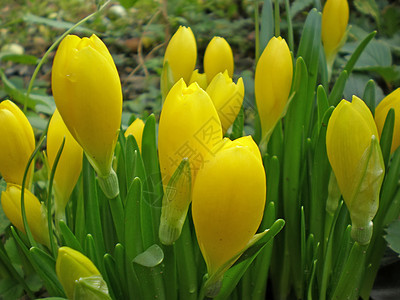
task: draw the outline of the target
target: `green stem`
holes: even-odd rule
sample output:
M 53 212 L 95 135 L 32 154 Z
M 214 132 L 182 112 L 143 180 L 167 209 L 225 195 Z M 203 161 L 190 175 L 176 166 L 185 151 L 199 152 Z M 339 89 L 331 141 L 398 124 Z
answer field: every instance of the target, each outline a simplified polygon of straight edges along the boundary
M 56 40 L 49 48 L 43 56 L 42 58 L 35 69 L 30 81 L 28 87 L 26 94 L 25 102 L 23 106 L 23 112 L 26 113 L 27 109 L 27 102 L 35 80 L 40 69 L 46 60 L 48 56 L 63 39 L 63 38 L 71 32 L 76 28 L 81 25 L 94 16 L 100 12 L 109 4 L 110 0 L 108 0 L 95 12 L 93 13 L 81 20 L 69 29 Z
M 24 173 L 21 189 L 21 214 L 23 222 L 24 229 L 28 238 L 29 242 L 31 246 L 36 246 L 36 243 L 33 237 L 27 220 L 24 197 L 27 175 L 29 171 L 31 164 L 40 148 L 44 142 L 46 137 L 47 136 L 43 135 L 40 140 L 37 146 L 30 157 L 28 161 L 27 166 Z
M 54 258 L 58 257 L 57 256 L 57 246 L 54 239 L 53 231 L 52 210 L 52 190 L 56 169 L 65 144 L 65 137 L 64 137 L 61 145 L 60 146 L 56 156 L 54 162 L 50 175 L 49 185 L 48 190 L 47 209 L 47 213 L 48 229 L 50 242 L 51 252 L 52 253 Z
M 255 65 L 256 65 L 260 56 L 260 32 L 259 13 L 259 2 L 260 1 L 256 0 L 254 2 L 255 8 L 254 6 L 255 16 Z
M 365 269 L 364 263 L 365 263 L 366 254 L 369 244 L 365 245 L 361 245 L 355 241 L 354 244 L 349 255 L 349 257 L 345 264 L 344 268 L 340 276 L 338 284 L 336 288 L 333 293 L 332 299 L 343 299 L 354 300 L 358 299 L 360 291 L 360 285 Z
M 285 0 L 285 6 L 287 18 L 288 34 L 288 42 L 289 48 L 293 53 L 294 51 L 294 41 L 293 32 L 292 19 L 290 9 L 290 5 L 289 0 Z
M 274 11 L 275 13 L 274 17 L 275 23 L 275 35 L 276 37 L 280 36 L 280 13 L 279 4 L 279 0 L 275 0 L 274 3 Z

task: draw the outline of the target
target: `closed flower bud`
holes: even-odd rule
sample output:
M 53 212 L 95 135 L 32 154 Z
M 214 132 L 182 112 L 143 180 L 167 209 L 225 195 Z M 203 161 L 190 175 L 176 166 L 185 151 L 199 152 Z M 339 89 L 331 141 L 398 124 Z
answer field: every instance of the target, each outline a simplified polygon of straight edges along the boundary
M 228 74 L 228 70 L 223 73 L 218 73 L 213 79 L 207 88 L 206 91 L 211 98 L 218 113 L 221 122 L 223 133 L 225 133 L 232 124 L 236 118 L 242 106 L 244 95 L 244 86 L 242 78 L 239 78 L 236 84 L 232 81 L 232 78 Z
M 222 133 L 221 124 L 216 110 L 208 94 L 195 83 L 187 87 L 182 78 L 170 91 L 165 101 L 160 117 L 158 139 L 158 143 L 160 166 L 164 189 L 164 193 L 160 232 L 160 240 L 165 244 L 170 244 L 178 238 L 183 224 L 179 221 L 186 215 L 191 198 L 191 191 L 197 172 L 202 169 L 205 162 L 205 156 L 213 150 L 214 145 L 219 144 L 222 139 Z M 175 180 L 170 180 L 180 164 L 180 171 L 174 176 Z M 171 189 L 180 188 L 179 193 L 171 193 Z M 179 201 L 178 205 L 170 205 L 170 201 Z M 173 213 L 165 211 L 172 209 Z M 180 163 L 184 160 L 184 165 Z
M 125 137 L 128 137 L 129 135 L 133 135 L 138 145 L 139 149 L 141 149 L 143 131 L 145 124 L 142 119 L 137 118 L 131 123 L 125 132 Z
M 342 45 L 348 23 L 349 15 L 349 8 L 347 0 L 327 0 L 323 9 L 322 18 L 322 40 L 326 57 L 328 64 L 332 64 L 335 57 L 339 49 Z
M 32 128 L 28 120 L 21 110 L 13 103 L 8 100 L 6 100 L 0 103 L 0 173 L 6 182 L 11 183 L 22 184 L 23 176 L 29 159 L 35 148 L 35 140 Z M 30 172 L 28 173 L 28 183 Z
M 205 73 L 199 73 L 198 69 L 194 70 L 191 76 L 190 80 L 189 85 L 195 82 L 204 90 L 206 90 L 208 84 L 207 79 L 207 77 Z
M 397 89 L 385 97 L 378 105 L 375 110 L 375 122 L 380 136 L 382 132 L 386 117 L 390 109 L 393 108 L 395 112 L 395 120 L 393 136 L 391 148 L 391 154 L 400 146 L 400 88 Z
M 59 247 L 56 265 L 56 272 L 59 280 L 63 287 L 68 299 L 76 299 L 76 291 L 79 290 L 80 295 L 85 294 L 91 294 L 92 296 L 96 293 L 85 293 L 81 290 L 82 286 L 81 282 L 84 281 L 88 285 L 89 291 L 95 287 L 102 294 L 108 295 L 108 289 L 106 284 L 102 278 L 100 273 L 91 260 L 81 253 L 69 247 Z M 98 299 L 108 299 L 104 295 Z M 76 289 L 78 285 L 79 289 Z
M 234 60 L 232 51 L 230 46 L 224 38 L 215 36 L 209 43 L 205 51 L 204 58 L 204 70 L 206 74 L 208 82 L 210 82 L 213 80 L 214 76 L 221 72 L 222 73 L 227 69 L 229 77 L 233 77 L 234 67 Z
M 47 134 L 47 154 L 50 170 L 52 169 L 57 155 L 64 138 L 65 138 L 65 143 L 55 171 L 54 178 L 55 198 L 56 214 L 59 218 L 63 218 L 65 207 L 77 182 L 81 172 L 82 164 L 83 151 L 80 145 L 75 140 L 65 125 L 57 109 L 56 109 L 50 121 Z
M 223 274 L 234 262 L 238 258 L 237 254 L 243 250 L 256 233 L 262 219 L 266 197 L 266 182 L 265 173 L 259 149 L 251 137 L 247 136 L 233 141 L 225 139 L 222 148 L 213 155 L 208 155 L 206 159 L 207 163 L 199 171 L 193 188 L 192 215 L 198 242 L 207 266 L 209 278 L 219 274 L 216 279 L 220 281 Z
M 88 159 L 98 175 L 101 188 L 110 199 L 118 194 L 118 183 L 115 173 L 112 169 L 112 161 L 121 121 L 122 107 L 122 94 L 120 80 L 116 67 L 108 50 L 102 41 L 95 34 L 88 38 L 81 38 L 69 34 L 61 43 L 54 59 L 52 74 L 52 88 L 55 101 L 61 116 L 71 134 L 84 150 Z
M 197 47 L 195 38 L 192 31 L 190 27 L 180 26 L 176 32 L 172 37 L 169 42 L 164 56 L 164 63 L 167 62 L 172 71 L 174 82 L 176 82 L 182 77 L 186 83 L 189 83 L 191 76 L 196 64 L 197 56 Z
M 262 141 L 267 143 L 277 123 L 281 118 L 286 109 L 292 82 L 293 72 L 293 66 L 291 53 L 284 39 L 273 37 L 269 42 L 264 50 L 257 63 L 255 74 L 255 96 L 262 129 Z
M 49 235 L 47 223 L 46 211 L 34 194 L 32 194 L 29 190 L 25 189 L 24 198 L 24 203 L 27 220 L 31 233 L 36 241 L 44 245 L 49 246 Z M 22 216 L 21 207 L 21 186 L 13 184 L 7 184 L 6 191 L 1 192 L 1 202 L 4 213 L 13 225 L 21 231 L 25 233 Z
M 342 100 L 335 109 L 332 114 L 328 124 L 326 140 L 328 157 L 344 200 L 349 211 L 352 222 L 352 235 L 355 240 L 361 244 L 368 244 L 372 234 L 372 220 L 377 211 L 379 203 L 379 194 L 384 174 L 384 165 L 378 139 L 378 133 L 371 112 L 363 101 L 354 95 L 352 102 Z

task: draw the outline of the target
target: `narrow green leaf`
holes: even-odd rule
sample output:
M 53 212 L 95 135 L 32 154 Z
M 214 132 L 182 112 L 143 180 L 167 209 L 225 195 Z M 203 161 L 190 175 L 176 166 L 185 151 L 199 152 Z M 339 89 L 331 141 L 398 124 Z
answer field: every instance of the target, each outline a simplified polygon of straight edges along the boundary
M 375 97 L 376 93 L 375 88 L 375 84 L 374 80 L 370 79 L 365 87 L 364 93 L 362 98 L 369 108 L 373 116 L 374 116 L 375 112 L 375 108 L 376 104 Z
M 120 282 L 117 274 L 116 265 L 114 258 L 109 254 L 108 253 L 104 255 L 104 261 L 105 269 L 107 273 L 108 277 L 108 284 L 110 291 L 110 295 L 114 295 L 113 299 L 124 299 L 122 291 L 121 282 Z
M 119 283 L 120 281 L 123 297 L 123 299 L 127 299 L 129 298 L 128 289 L 128 285 L 132 283 L 126 281 L 127 277 L 125 270 L 126 261 L 125 250 L 123 246 L 119 243 L 115 246 L 114 256 L 115 258 L 116 273 L 118 277 Z
M 83 249 L 79 241 L 78 240 L 69 228 L 64 221 L 65 220 L 60 220 L 59 222 L 59 226 L 62 238 L 65 244 L 65 245 L 82 253 L 83 251 Z
M 375 31 L 373 31 L 364 38 L 353 53 L 350 58 L 346 64 L 344 68 L 344 72 L 345 71 L 349 74 L 352 72 L 353 68 L 358 60 L 360 56 L 370 41 L 373 39 L 377 32 Z
M 385 120 L 380 139 L 380 145 L 382 150 L 382 154 L 385 166 L 386 171 L 387 170 L 389 162 L 393 137 L 394 131 L 395 117 L 395 113 L 394 108 L 391 108 L 388 113 Z
M 127 256 L 130 261 L 139 254 L 144 251 L 142 239 L 141 234 L 140 208 L 140 204 L 142 201 L 142 186 L 140 178 L 136 177 L 133 181 L 126 198 L 125 215 L 125 247 Z
M 272 5 L 272 1 L 270 0 L 264 0 L 264 1 L 261 13 L 260 39 L 260 46 L 259 53 L 262 53 L 271 38 L 273 37 L 274 33 L 273 11 Z
M 331 106 L 337 106 L 343 96 L 343 92 L 348 78 L 348 72 L 344 69 L 340 74 L 338 79 L 336 81 L 329 95 L 328 99 Z

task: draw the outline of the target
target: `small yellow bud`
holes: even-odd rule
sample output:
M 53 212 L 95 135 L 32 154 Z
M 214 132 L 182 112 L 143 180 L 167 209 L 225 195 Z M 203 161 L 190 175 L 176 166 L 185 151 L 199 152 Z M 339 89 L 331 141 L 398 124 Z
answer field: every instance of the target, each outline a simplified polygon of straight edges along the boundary
M 332 114 L 328 124 L 326 139 L 328 157 L 334 173 L 336 177 L 338 185 L 350 214 L 352 222 L 352 235 L 360 244 L 364 244 L 368 243 L 372 232 L 372 220 L 377 211 L 379 203 L 379 194 L 384 175 L 384 165 L 378 139 L 378 134 L 372 114 L 365 103 L 354 95 L 352 102 L 342 100 L 335 109 Z M 362 237 L 356 237 L 354 233 L 358 231 L 361 232 Z
M 145 125 L 142 119 L 137 118 L 134 122 L 132 122 L 125 132 L 125 137 L 128 137 L 128 135 L 132 135 L 134 136 L 139 148 L 140 149 L 141 149 L 142 141 L 143 130 Z
M 284 39 L 273 37 L 269 42 L 260 57 L 256 66 L 255 79 L 255 96 L 261 123 L 262 131 L 262 141 L 267 142 L 277 123 L 281 118 L 286 108 L 288 101 L 292 82 L 293 72 L 293 65 L 291 53 Z
M 58 254 L 56 264 L 56 272 L 60 282 L 62 285 L 69 300 L 70 299 L 75 299 L 75 295 L 76 287 L 82 279 L 91 278 L 96 279 L 97 283 L 96 282 L 97 289 L 108 295 L 108 289 L 106 284 L 102 278 L 100 273 L 96 267 L 91 260 L 81 253 L 71 248 L 67 247 L 62 247 L 58 249 Z
M 207 79 L 207 77 L 205 73 L 199 73 L 198 69 L 194 70 L 191 76 L 190 80 L 189 85 L 195 82 L 204 90 L 206 90 L 208 84 Z
M 210 83 L 206 90 L 212 100 L 217 111 L 221 122 L 223 133 L 225 133 L 235 120 L 242 106 L 243 101 L 244 97 L 244 86 L 242 78 L 239 78 L 236 84 L 231 80 L 233 79 L 229 77 L 227 69 L 224 73 L 218 73 L 213 79 Z
M 29 190 L 25 189 L 24 200 L 25 209 L 28 225 L 35 240 L 40 243 L 49 247 L 49 235 L 47 221 L 46 211 L 34 194 L 32 194 Z M 21 206 L 21 186 L 14 184 L 7 184 L 6 191 L 1 192 L 1 202 L 3 210 L 7 217 L 13 225 L 21 231 L 25 233 L 22 217 Z
M 207 153 L 212 152 L 212 148 L 222 140 L 222 135 L 221 124 L 216 110 L 208 94 L 195 83 L 187 87 L 184 81 L 180 79 L 173 87 L 170 91 L 166 99 L 161 113 L 159 125 L 158 140 L 159 156 L 161 172 L 163 180 L 163 185 L 166 186 L 179 165 L 184 158 L 188 158 L 190 164 L 192 184 L 197 173 L 203 166 L 205 161 L 204 158 Z
M 174 82 L 176 82 L 182 77 L 186 83 L 189 83 L 191 76 L 196 64 L 197 56 L 197 47 L 195 38 L 192 31 L 190 27 L 180 26 L 176 32 L 172 37 L 169 42 L 164 56 L 164 64 L 167 60 L 173 74 Z
M 207 163 L 199 171 L 193 187 L 192 214 L 197 237 L 200 248 L 207 265 L 209 277 L 217 272 L 221 274 L 221 268 L 244 248 L 254 236 L 262 219 L 266 197 L 266 182 L 265 173 L 259 149 L 251 137 L 247 136 L 233 141 L 224 138 L 223 147 L 212 155 L 208 155 L 206 159 Z M 230 265 L 224 267 L 222 274 L 228 269 Z
M 213 80 L 214 76 L 221 72 L 222 73 L 227 69 L 229 77 L 233 77 L 234 67 L 234 60 L 232 50 L 229 44 L 223 37 L 219 37 L 215 36 L 209 43 L 205 51 L 204 58 L 204 69 L 209 83 Z
M 56 210 L 59 216 L 62 216 L 66 205 L 77 182 L 82 168 L 82 163 L 83 151 L 80 145 L 75 140 L 64 123 L 57 109 L 56 109 L 50 121 L 47 134 L 47 154 L 50 170 L 53 168 L 54 162 L 63 140 L 65 136 L 65 142 L 64 147 L 57 165 L 54 177 L 55 198 Z
M 21 110 L 13 103 L 8 100 L 6 100 L 0 103 L 0 173 L 4 180 L 9 183 L 22 184 L 23 176 L 29 159 L 35 148 L 35 140 L 33 130 L 28 120 Z M 28 172 L 27 182 L 29 182 L 29 177 L 31 172 Z
M 391 151 L 392 154 L 400 145 L 400 88 L 397 89 L 385 97 L 378 105 L 375 110 L 375 121 L 380 137 L 382 132 L 386 117 L 390 109 L 393 108 L 395 112 L 395 120 Z
M 52 73 L 52 88 L 55 101 L 61 116 L 71 134 L 84 150 L 88 159 L 98 175 L 100 186 L 109 198 L 115 197 L 118 193 L 118 185 L 112 190 L 106 191 L 102 182 L 115 173 L 112 169 L 112 161 L 121 121 L 122 107 L 122 93 L 119 75 L 113 60 L 108 50 L 102 41 L 95 34 L 88 38 L 82 38 L 72 35 L 67 35 L 60 44 L 54 59 Z M 113 183 L 119 183 L 115 179 Z
M 322 18 L 322 40 L 326 57 L 328 64 L 332 63 L 338 51 L 342 44 L 342 41 L 344 37 L 348 23 L 349 15 L 349 8 L 347 0 L 327 0 L 323 9 Z

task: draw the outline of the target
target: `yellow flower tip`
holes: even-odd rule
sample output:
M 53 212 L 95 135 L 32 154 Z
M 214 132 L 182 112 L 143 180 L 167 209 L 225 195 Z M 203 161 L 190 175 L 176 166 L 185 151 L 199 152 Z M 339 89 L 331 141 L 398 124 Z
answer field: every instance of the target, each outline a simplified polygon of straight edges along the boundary
M 56 273 L 64 289 L 68 299 L 74 299 L 75 286 L 79 280 L 79 279 L 93 276 L 100 275 L 100 273 L 96 267 L 91 261 L 91 260 L 81 253 L 80 252 L 68 247 L 59 247 L 58 254 L 56 262 Z
M 322 27 L 321 31 L 322 37 L 322 41 L 324 46 L 324 50 L 328 61 L 332 60 L 336 54 L 341 45 L 342 40 L 345 34 L 348 23 L 349 15 L 349 8 L 347 0 L 328 0 L 325 4 L 322 15 Z
M 197 82 L 200 87 L 204 90 L 206 90 L 208 84 L 207 77 L 205 73 L 199 73 L 198 69 L 194 70 L 191 76 L 190 80 L 189 85 L 193 83 L 193 82 Z
M 273 37 L 269 42 L 261 55 L 256 67 L 255 78 L 255 96 L 260 118 L 262 130 L 262 140 L 267 141 L 277 123 L 280 119 L 287 106 L 290 91 L 292 83 L 293 73 L 293 67 L 292 56 L 285 40 Z
M 393 136 L 392 140 L 391 153 L 393 153 L 400 145 L 400 88 L 398 88 L 392 92 L 383 99 L 378 105 L 375 110 L 375 122 L 380 136 L 381 136 L 384 124 L 388 113 L 390 109 L 394 109 L 395 113 L 395 119 Z
M 125 137 L 128 137 L 128 135 L 132 135 L 134 136 L 139 148 L 140 149 L 141 149 L 142 141 L 143 131 L 145 124 L 142 119 L 136 118 L 134 122 L 131 123 L 125 132 Z
M 216 75 L 220 72 L 228 71 L 229 77 L 232 77 L 234 72 L 234 60 L 232 50 L 228 42 L 224 38 L 215 36 L 210 42 L 207 47 L 205 51 L 204 58 L 204 69 L 207 76 L 208 82 L 212 81 L 215 75 Z
M 180 26 L 176 32 L 172 37 L 169 42 L 164 56 L 164 64 L 167 60 L 172 71 L 175 83 L 181 78 L 183 78 L 187 84 L 190 80 L 191 75 L 195 67 L 197 58 L 197 46 L 195 38 L 193 33 L 190 27 Z
M 118 73 L 110 53 L 102 41 L 94 35 L 90 38 L 81 39 L 70 34 L 61 43 L 54 58 L 52 74 L 52 88 L 55 101 L 61 116 L 71 134 L 84 150 L 90 162 L 98 174 L 105 176 L 110 172 L 113 154 L 121 121 L 122 109 L 122 90 Z
M 25 189 L 24 200 L 25 209 L 28 225 L 35 240 L 44 245 L 49 246 L 49 237 L 48 232 L 46 212 L 39 201 L 34 194 L 32 194 L 29 190 Z M 13 225 L 21 231 L 25 233 L 25 229 L 23 224 L 21 208 L 21 186 L 8 183 L 6 190 L 1 193 L 1 202 L 4 213 Z
M 264 209 L 266 193 L 266 184 L 265 173 L 257 146 L 249 136 L 234 141 L 224 140 L 223 147 L 218 150 L 215 155 L 209 155 L 203 168 L 199 170 L 193 189 L 192 210 L 196 233 L 203 256 L 206 262 L 209 276 L 224 271 L 230 267 L 227 263 L 244 248 L 253 237 L 261 222 Z
M 225 133 L 232 124 L 236 118 L 242 106 L 243 101 L 244 97 L 244 85 L 241 77 L 236 84 L 232 80 L 229 76 L 227 69 L 222 73 L 218 73 L 213 79 L 210 83 L 206 90 L 212 100 L 217 111 L 222 125 L 223 133 Z
M 0 102 L 0 172 L 6 182 L 11 183 L 22 184 L 23 176 L 29 159 L 35 147 L 35 139 L 32 127 L 23 112 L 12 102 L 8 100 Z M 27 182 L 29 185 L 29 179 L 32 171 L 29 171 L 27 175 Z M 34 170 L 33 169 L 32 165 L 30 170 Z

